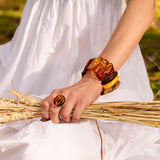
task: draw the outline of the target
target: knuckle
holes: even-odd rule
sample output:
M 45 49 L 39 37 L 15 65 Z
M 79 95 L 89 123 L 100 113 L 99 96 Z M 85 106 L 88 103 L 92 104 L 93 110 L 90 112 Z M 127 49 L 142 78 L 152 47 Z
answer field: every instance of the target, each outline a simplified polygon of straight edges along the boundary
M 80 118 L 81 117 L 75 116 L 71 118 L 73 119 L 72 120 L 74 123 L 79 122 Z
M 44 100 L 41 105 L 43 109 L 44 108 L 49 108 L 49 102 L 46 100 Z
M 68 90 L 66 89 L 62 89 L 61 94 L 63 95 L 67 95 L 68 94 Z
M 77 94 L 76 93 L 73 89 L 70 93 L 71 98 L 72 97 L 76 97 Z
M 65 122 L 69 122 L 70 120 L 70 115 L 69 115 L 65 113 L 61 112 L 61 114 L 60 114 L 62 118 Z

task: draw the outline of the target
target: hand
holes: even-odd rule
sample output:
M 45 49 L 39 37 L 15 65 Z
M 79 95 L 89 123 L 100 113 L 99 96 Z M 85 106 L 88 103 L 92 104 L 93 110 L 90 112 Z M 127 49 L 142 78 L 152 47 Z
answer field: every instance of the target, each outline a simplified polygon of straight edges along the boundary
M 61 111 L 60 115 L 65 122 L 78 122 L 80 119 L 81 114 L 83 113 L 84 109 L 92 103 L 99 97 L 103 87 L 101 84 L 101 83 L 102 82 L 97 79 L 92 71 L 88 72 L 86 74 L 80 81 L 75 84 L 71 86 L 66 88 L 53 90 L 53 92 L 47 97 L 43 100 L 42 105 L 42 119 L 49 120 L 49 119 L 52 120 L 53 123 L 60 123 L 59 114 L 60 110 L 59 108 L 55 108 L 51 106 L 51 102 L 55 96 L 56 97 L 58 95 L 62 95 L 66 98 L 66 102 Z M 74 111 L 71 120 L 71 113 L 74 108 Z

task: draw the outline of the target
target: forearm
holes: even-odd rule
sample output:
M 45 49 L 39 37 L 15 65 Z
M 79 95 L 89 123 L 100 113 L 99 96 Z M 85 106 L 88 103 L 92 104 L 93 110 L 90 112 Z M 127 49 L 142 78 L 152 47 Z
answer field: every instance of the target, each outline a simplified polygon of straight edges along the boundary
M 155 4 L 154 0 L 129 0 L 126 8 L 117 26 L 110 39 L 108 43 L 101 54 L 99 55 L 107 59 L 112 63 L 113 63 L 115 70 L 119 70 L 120 68 L 130 55 L 138 44 L 144 33 L 147 29 L 151 23 L 154 17 L 155 11 Z

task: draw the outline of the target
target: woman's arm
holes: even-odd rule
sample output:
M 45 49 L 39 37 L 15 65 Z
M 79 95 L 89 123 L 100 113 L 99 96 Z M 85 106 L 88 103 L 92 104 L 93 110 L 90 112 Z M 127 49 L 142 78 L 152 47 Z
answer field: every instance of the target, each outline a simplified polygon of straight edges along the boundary
M 113 63 L 115 70 L 119 70 L 120 68 L 133 51 L 139 42 L 145 32 L 151 23 L 154 17 L 155 13 L 155 0 L 128 0 L 126 9 L 121 18 L 110 40 L 100 56 L 107 59 L 112 63 Z
M 154 16 L 155 8 L 155 4 L 154 0 L 129 0 L 126 8 L 124 13 L 121 18 L 115 30 L 108 43 L 103 51 L 100 55 L 104 58 L 109 60 L 114 66 L 115 70 L 119 70 L 120 68 L 130 55 L 140 40 L 146 30 L 150 24 Z M 72 86 L 66 88 L 54 90 L 47 98 L 45 98 L 42 104 L 42 118 L 47 120 L 49 119 L 56 123 L 60 123 L 59 114 L 60 109 L 58 109 L 51 107 L 51 101 L 55 96 L 60 95 L 64 95 L 66 99 L 66 102 L 61 112 L 62 119 L 66 122 L 71 122 L 70 114 L 74 108 L 74 112 L 72 118 L 72 122 L 78 122 L 83 111 L 86 107 L 92 103 L 99 97 L 102 90 L 101 80 L 96 79 L 93 72 L 87 72 L 87 74 L 78 82 Z

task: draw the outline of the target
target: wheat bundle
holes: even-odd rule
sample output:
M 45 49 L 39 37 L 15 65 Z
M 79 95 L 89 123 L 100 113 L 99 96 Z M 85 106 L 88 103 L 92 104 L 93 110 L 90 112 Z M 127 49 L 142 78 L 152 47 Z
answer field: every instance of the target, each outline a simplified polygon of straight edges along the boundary
M 118 120 L 140 124 L 160 128 L 160 101 L 153 101 L 149 102 L 109 102 L 92 104 L 86 108 L 81 116 L 81 118 L 99 119 L 112 120 Z M 30 119 L 38 117 L 41 117 L 41 110 L 40 106 L 41 106 L 42 99 L 28 95 L 19 92 L 15 90 L 9 90 L 10 93 L 16 97 L 16 99 L 8 98 L 1 98 L 0 105 L 0 123 L 4 123 L 21 120 Z

